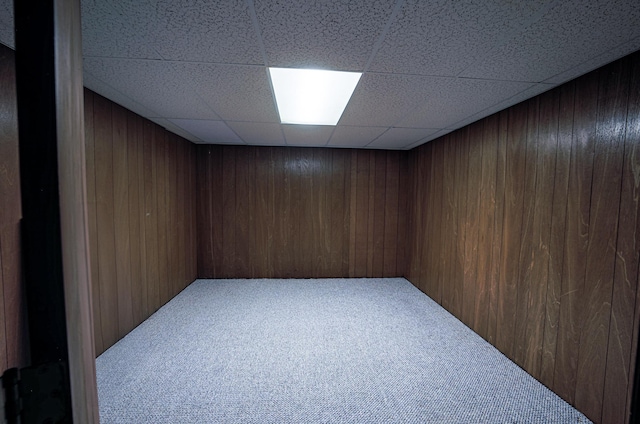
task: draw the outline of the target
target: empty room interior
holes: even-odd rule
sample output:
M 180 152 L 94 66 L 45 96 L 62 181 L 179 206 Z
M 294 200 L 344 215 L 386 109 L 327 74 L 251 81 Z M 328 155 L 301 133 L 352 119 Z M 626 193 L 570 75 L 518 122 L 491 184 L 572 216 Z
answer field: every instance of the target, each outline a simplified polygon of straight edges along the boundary
M 436 0 L 294 1 L 81 0 L 81 135 L 76 138 L 84 153 L 79 164 L 86 222 L 89 352 L 96 365 L 88 386 L 98 393 L 93 416 L 106 423 L 217 422 L 566 422 L 631 423 L 638 419 L 635 390 L 640 302 L 640 3 L 632 0 L 440 1 Z M 26 168 L 24 144 L 37 142 L 19 137 L 19 43 L 15 42 L 13 1 L 1 0 L 0 13 L 0 371 L 39 365 L 32 322 L 34 290 L 25 282 L 38 263 L 24 241 Z M 353 77 L 350 89 L 315 82 L 316 89 L 292 88 L 291 93 L 349 93 L 332 122 L 287 116 L 279 86 L 297 79 L 288 73 L 278 81 L 277 70 L 328 70 Z M 313 99 L 313 114 L 325 107 Z M 72 354 L 67 369 L 78 367 Z M 66 332 L 75 335 L 68 318 Z

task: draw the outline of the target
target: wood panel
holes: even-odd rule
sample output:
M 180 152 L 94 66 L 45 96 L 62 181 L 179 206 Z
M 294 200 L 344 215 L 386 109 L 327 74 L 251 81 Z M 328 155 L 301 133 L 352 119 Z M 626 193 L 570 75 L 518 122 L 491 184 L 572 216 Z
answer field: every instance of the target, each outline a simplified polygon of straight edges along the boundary
M 10 367 L 18 367 L 26 365 L 28 358 L 27 329 L 24 287 L 22 283 L 20 233 L 19 223 L 22 216 L 21 207 L 18 146 L 18 135 L 14 52 L 8 48 L 0 45 L 0 206 L 0 267 L 0 320 L 4 328 L 0 329 L 0 371 Z
M 85 89 L 85 139 L 86 147 L 89 238 L 91 258 L 96 353 L 100 354 L 154 312 L 196 278 L 196 251 L 195 208 L 195 146 L 98 95 Z
M 634 328 L 638 321 L 634 319 L 634 311 L 637 294 L 637 280 L 640 251 L 640 208 L 638 204 L 640 197 L 640 180 L 638 179 L 640 162 L 640 86 L 639 78 L 632 78 L 630 81 L 625 140 L 620 209 L 618 228 L 617 252 L 615 265 L 609 336 L 604 393 L 603 422 L 623 422 L 634 371 L 633 361 L 635 357 Z M 637 55 L 632 58 L 631 75 L 640 75 L 640 57 Z
M 625 127 L 629 79 L 629 68 L 627 60 L 619 61 L 600 70 L 592 184 L 591 195 L 588 249 L 583 300 L 584 318 L 580 336 L 580 345 L 577 368 L 575 404 L 590 418 L 597 419 L 601 417 L 611 308 L 611 300 L 615 267 L 621 182 L 623 164 Z
M 639 326 L 638 284 L 640 249 L 640 218 L 638 170 L 640 164 L 640 89 L 637 76 L 640 69 L 640 53 L 636 53 L 557 88 L 429 143 L 409 152 L 411 209 L 408 278 L 414 283 L 531 374 L 598 423 L 628 423 Z M 436 261 L 432 255 L 437 250 L 440 256 Z M 442 173 L 433 167 L 441 163 Z
M 403 266 L 398 263 L 403 251 L 399 246 L 405 242 L 404 231 L 406 209 L 403 180 L 407 167 L 401 160 L 407 153 L 367 150 L 360 151 L 328 149 L 225 146 L 200 146 L 197 151 L 198 173 L 198 271 L 200 277 L 268 278 L 375 277 L 403 275 Z

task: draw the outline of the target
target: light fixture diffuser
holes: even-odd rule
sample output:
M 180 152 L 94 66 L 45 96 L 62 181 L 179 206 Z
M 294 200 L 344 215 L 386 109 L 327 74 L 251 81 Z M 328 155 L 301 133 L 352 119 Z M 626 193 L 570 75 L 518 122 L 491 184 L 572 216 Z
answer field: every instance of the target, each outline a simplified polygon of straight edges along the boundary
M 271 80 L 281 121 L 285 124 L 328 125 L 336 125 L 340 118 L 360 78 L 363 73 L 307 69 L 269 68 Z

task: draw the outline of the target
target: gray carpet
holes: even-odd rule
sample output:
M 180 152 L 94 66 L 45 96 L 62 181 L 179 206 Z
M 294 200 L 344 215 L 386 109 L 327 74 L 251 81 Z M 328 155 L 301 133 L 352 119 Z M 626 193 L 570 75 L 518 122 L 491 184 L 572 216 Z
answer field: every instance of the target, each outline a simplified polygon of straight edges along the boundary
M 197 280 L 160 310 L 97 359 L 97 368 L 101 423 L 490 423 L 584 423 L 590 421 L 522 370 L 403 278 L 383 279 L 259 280 Z

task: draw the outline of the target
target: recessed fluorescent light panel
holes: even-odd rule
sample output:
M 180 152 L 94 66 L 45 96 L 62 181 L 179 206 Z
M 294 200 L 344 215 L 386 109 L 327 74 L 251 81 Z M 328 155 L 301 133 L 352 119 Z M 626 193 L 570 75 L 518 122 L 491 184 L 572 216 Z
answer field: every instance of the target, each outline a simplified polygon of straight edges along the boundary
M 363 73 L 305 69 L 269 68 L 270 75 L 281 122 L 285 124 L 324 125 L 336 125 L 340 118 L 360 78 Z

